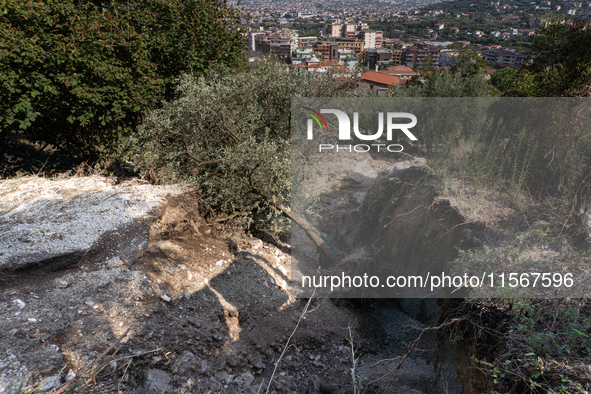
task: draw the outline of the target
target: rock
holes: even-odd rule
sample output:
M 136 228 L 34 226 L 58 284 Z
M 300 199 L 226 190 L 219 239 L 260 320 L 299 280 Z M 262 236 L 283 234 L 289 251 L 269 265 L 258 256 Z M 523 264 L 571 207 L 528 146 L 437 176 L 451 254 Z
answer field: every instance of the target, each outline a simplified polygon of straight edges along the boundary
M 3 236 L 0 242 L 0 269 L 21 269 L 40 262 L 48 262 L 52 269 L 59 269 L 95 255 L 99 257 L 114 251 L 124 261 L 134 261 L 145 251 L 151 222 L 156 220 L 155 213 L 172 197 L 188 193 L 188 187 L 182 185 L 160 186 L 107 185 L 105 177 L 92 176 L 88 177 L 54 180 L 34 176 L 14 183 L 3 183 L 2 211 L 0 215 L 0 222 L 9 224 L 3 228 Z M 55 284 L 60 287 L 65 285 L 59 281 Z M 64 218 L 68 219 L 64 226 Z
M 194 366 L 195 355 L 188 351 L 184 351 L 182 355 L 177 359 L 173 366 L 172 370 L 174 374 L 183 375 L 193 370 Z
M 221 383 L 226 384 L 230 384 L 230 383 L 232 380 L 233 376 L 224 371 L 222 371 L 218 373 L 217 372 L 216 377 Z
M 75 378 L 76 375 L 75 372 L 71 369 L 70 368 L 66 376 L 66 381 L 69 381 Z
M 187 323 L 196 328 L 200 328 L 201 327 L 201 323 L 195 319 L 193 318 L 188 318 L 187 321 Z
M 228 246 L 230 251 L 233 255 L 236 255 L 239 251 L 238 246 L 238 242 L 236 241 L 231 241 Z
M 41 384 L 43 389 L 46 390 L 50 390 L 60 385 L 60 380 L 58 375 L 53 375 L 55 376 L 50 376 L 42 379 L 42 383 Z
M 69 284 L 67 281 L 63 280 L 58 280 L 57 288 L 62 288 L 60 289 L 67 288 Z
M 160 298 L 166 302 L 171 302 L 171 299 L 168 295 L 164 294 L 163 296 L 162 294 Z
M 315 390 L 319 390 L 321 382 L 320 377 L 316 376 L 311 376 L 310 379 L 310 381 L 312 385 Z
M 257 369 L 262 369 L 264 368 L 264 364 L 262 362 L 258 357 L 253 363 L 253 366 Z
M 171 382 L 171 378 L 168 373 L 162 370 L 158 369 L 148 369 L 144 384 L 136 389 L 135 393 L 140 394 L 165 394 L 170 388 L 169 383 Z
M 363 175 L 359 173 L 353 173 L 353 174 L 346 176 L 343 180 L 344 184 L 345 182 L 351 185 L 359 185 L 363 183 L 366 177 Z
M 23 301 L 19 299 L 14 299 L 13 302 L 19 309 L 23 309 L 26 305 L 27 304 Z
M 245 372 L 234 379 L 234 383 L 235 382 L 242 388 L 250 387 L 255 378 L 254 377 L 251 372 Z
M 222 384 L 218 381 L 216 379 L 212 378 L 209 383 L 208 385 L 211 393 L 217 393 L 221 392 L 222 388 Z

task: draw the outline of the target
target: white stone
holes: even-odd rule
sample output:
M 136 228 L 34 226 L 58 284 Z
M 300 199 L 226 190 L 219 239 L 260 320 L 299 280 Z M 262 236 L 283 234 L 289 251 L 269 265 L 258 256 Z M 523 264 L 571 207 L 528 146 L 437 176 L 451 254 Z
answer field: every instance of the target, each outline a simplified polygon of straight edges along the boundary
M 14 299 L 13 302 L 19 309 L 23 309 L 26 305 L 27 304 L 23 301 L 19 299 Z

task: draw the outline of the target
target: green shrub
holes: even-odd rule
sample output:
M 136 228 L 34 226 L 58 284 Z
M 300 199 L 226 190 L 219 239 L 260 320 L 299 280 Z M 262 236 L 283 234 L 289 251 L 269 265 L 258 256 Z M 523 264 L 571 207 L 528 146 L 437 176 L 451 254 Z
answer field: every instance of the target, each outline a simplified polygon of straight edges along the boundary
M 339 85 L 332 77 L 297 71 L 272 62 L 254 64 L 247 73 L 234 73 L 229 69 L 219 69 L 199 78 L 188 76 L 182 78 L 177 92 L 178 98 L 150 114 L 132 139 L 134 159 L 137 168 L 154 180 L 161 183 L 187 181 L 194 185 L 201 196 L 201 213 L 212 222 L 228 228 L 247 229 L 252 226 L 274 230 L 281 230 L 285 224 L 278 206 L 289 206 L 291 199 L 291 153 L 290 106 L 292 97 L 328 97 L 352 92 L 351 87 Z
M 0 128 L 27 133 L 34 139 L 52 144 L 73 155 L 94 159 L 118 152 L 124 139 L 136 126 L 147 111 L 158 106 L 161 99 L 171 99 L 179 76 L 183 73 L 202 74 L 211 64 L 220 62 L 239 67 L 243 63 L 241 33 L 233 28 L 241 14 L 221 1 L 142 0 L 135 2 L 112 1 L 108 2 L 84 2 L 72 0 L 48 0 L 44 2 L 17 0 L 3 3 L 0 9 L 0 98 L 3 104 L 0 110 Z
M 446 69 L 442 72 L 438 71 L 429 76 L 424 84 L 421 83 L 395 87 L 390 90 L 390 95 L 396 97 L 488 97 L 493 95 L 492 91 L 483 73 L 467 74 L 456 74 Z
M 502 92 L 506 92 L 512 85 L 518 71 L 513 68 L 508 67 L 495 71 L 491 76 L 491 84 Z

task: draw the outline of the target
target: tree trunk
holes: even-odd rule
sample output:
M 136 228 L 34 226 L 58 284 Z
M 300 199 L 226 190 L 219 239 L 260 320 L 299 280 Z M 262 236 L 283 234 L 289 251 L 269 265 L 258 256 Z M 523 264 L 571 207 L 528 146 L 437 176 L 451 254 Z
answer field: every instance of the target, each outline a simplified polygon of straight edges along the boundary
M 321 237 L 320 233 L 306 218 L 294 211 L 292 211 L 288 208 L 280 204 L 277 204 L 277 208 L 281 210 L 286 216 L 304 230 L 309 237 L 315 244 L 320 255 L 320 261 L 324 260 L 329 262 L 332 267 L 337 264 L 339 260 L 336 254 L 327 242 Z

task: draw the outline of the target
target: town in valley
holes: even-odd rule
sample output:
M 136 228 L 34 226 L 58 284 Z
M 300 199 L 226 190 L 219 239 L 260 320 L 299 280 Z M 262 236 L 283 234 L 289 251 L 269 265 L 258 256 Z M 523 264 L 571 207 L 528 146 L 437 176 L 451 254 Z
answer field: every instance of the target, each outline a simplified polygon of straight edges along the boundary
M 453 66 L 462 50 L 472 51 L 486 61 L 485 73 L 490 74 L 502 68 L 520 69 L 527 60 L 538 27 L 544 24 L 555 15 L 574 15 L 585 18 L 591 17 L 591 3 L 568 0 L 505 0 L 493 1 L 459 0 L 439 2 L 431 0 L 347 0 L 334 2 L 322 1 L 284 1 L 246 0 L 239 5 L 246 15 L 242 27 L 249 61 L 271 57 L 304 71 L 315 72 L 334 72 L 343 77 L 359 77 L 360 86 L 381 90 L 419 80 L 426 69 L 443 69 Z

